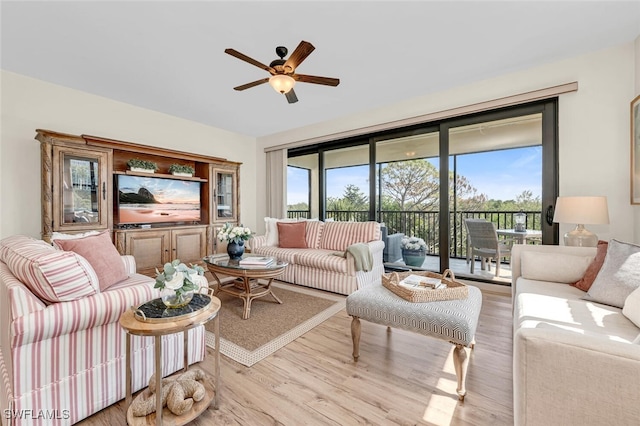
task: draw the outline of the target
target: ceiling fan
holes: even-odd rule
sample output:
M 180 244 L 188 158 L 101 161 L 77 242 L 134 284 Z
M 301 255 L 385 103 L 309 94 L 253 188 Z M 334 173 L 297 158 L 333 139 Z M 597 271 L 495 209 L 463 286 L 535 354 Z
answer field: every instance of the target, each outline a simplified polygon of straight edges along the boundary
M 276 47 L 276 54 L 280 57 L 271 62 L 268 66 L 231 48 L 225 49 L 225 53 L 256 66 L 271 73 L 271 77 L 265 78 L 235 87 L 234 90 L 241 91 L 268 82 L 274 89 L 280 93 L 285 94 L 286 98 L 289 103 L 296 103 L 298 99 L 293 89 L 296 81 L 317 84 L 332 86 L 337 86 L 340 81 L 336 78 L 332 78 L 300 74 L 295 73 L 296 68 L 300 65 L 315 48 L 311 43 L 302 40 L 287 60 L 284 59 L 288 52 L 288 48 L 281 46 Z

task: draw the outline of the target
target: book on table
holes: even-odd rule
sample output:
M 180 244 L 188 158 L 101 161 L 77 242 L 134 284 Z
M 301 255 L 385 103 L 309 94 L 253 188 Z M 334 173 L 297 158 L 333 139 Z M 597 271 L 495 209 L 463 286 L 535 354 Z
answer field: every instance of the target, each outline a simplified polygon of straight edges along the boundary
M 255 257 L 251 256 L 253 257 L 248 257 L 244 258 L 239 261 L 239 264 L 245 266 L 268 266 L 274 263 L 275 259 L 271 257 Z

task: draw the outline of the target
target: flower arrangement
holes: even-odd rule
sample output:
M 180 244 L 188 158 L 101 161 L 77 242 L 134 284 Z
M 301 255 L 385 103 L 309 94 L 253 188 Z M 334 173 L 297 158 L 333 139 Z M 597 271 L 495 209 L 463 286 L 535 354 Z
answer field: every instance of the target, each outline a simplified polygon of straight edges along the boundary
M 238 244 L 251 238 L 253 234 L 249 228 L 242 225 L 236 226 L 229 223 L 225 223 L 225 224 L 220 230 L 217 235 L 219 241 L 224 242 L 234 243 Z
M 420 251 L 426 251 L 427 247 L 426 242 L 421 238 L 415 237 L 404 237 L 401 242 L 401 247 L 403 250 Z
M 193 296 L 193 292 L 198 290 L 198 285 L 195 280 L 196 276 L 200 275 L 204 275 L 204 268 L 197 265 L 191 265 L 188 267 L 177 258 L 170 263 L 164 264 L 163 272 L 159 272 L 156 267 L 156 282 L 154 288 L 160 289 L 163 293 L 161 297 L 166 306 L 173 307 L 179 307 L 188 304 Z

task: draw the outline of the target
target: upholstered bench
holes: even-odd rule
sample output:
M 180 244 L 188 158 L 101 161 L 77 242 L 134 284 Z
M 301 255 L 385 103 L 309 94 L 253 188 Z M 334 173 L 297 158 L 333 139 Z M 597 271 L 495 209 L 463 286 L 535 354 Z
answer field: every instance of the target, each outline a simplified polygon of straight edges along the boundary
M 360 324 L 360 319 L 394 328 L 403 329 L 450 342 L 456 346 L 453 352 L 453 358 L 457 379 L 457 392 L 460 400 L 464 400 L 466 392 L 465 383 L 468 360 L 465 347 L 473 348 L 474 338 L 482 303 L 482 296 L 478 287 L 468 286 L 468 298 L 457 300 L 417 303 L 407 301 L 393 293 L 381 285 L 374 285 L 356 291 L 346 298 L 346 312 L 353 317 L 351 327 L 353 343 L 353 357 L 356 362 L 359 356 Z

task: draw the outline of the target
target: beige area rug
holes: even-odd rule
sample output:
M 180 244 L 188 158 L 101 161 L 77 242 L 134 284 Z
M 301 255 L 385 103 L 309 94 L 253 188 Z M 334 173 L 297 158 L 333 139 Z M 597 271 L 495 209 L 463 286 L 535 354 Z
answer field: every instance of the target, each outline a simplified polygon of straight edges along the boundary
M 273 291 L 284 304 L 279 304 L 270 296 L 254 299 L 251 305 L 250 319 L 242 320 L 243 301 L 226 294 L 217 294 L 222 303 L 220 315 L 220 352 L 245 366 L 250 366 L 270 355 L 345 308 L 346 297 L 322 291 L 299 286 L 276 282 L 272 286 Z M 210 321 L 206 326 L 206 342 L 209 347 L 215 347 L 213 326 Z

